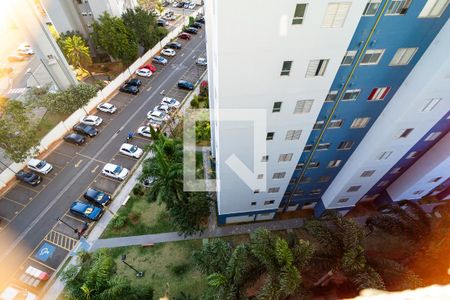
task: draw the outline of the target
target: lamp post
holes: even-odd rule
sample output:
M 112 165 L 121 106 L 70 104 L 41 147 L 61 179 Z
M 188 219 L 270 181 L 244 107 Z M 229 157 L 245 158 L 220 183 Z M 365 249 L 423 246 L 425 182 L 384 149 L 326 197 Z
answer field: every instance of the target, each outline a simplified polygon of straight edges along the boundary
M 77 233 L 78 238 L 81 239 L 79 238 L 83 237 L 83 233 L 88 229 L 88 223 L 86 222 L 85 221 L 81 230 L 80 230 L 72 226 L 64 221 L 60 218 L 58 216 L 57 220 L 60 222 L 73 230 L 76 235 Z M 86 238 L 85 235 L 84 237 Z
M 139 271 L 126 262 L 126 254 L 123 254 L 121 257 L 122 262 L 130 268 L 136 272 L 136 277 L 138 277 L 139 278 L 144 276 L 144 272 L 143 271 Z
M 40 87 L 41 86 L 39 82 L 35 76 L 31 71 L 31 68 L 28 68 L 26 72 L 26 74 L 30 74 L 33 78 L 37 84 L 37 87 Z

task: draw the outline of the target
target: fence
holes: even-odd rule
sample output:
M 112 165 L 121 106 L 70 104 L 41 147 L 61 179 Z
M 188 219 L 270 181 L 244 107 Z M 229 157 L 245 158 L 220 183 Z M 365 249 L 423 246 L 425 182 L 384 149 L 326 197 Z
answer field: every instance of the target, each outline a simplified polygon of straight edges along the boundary
M 126 80 L 135 73 L 137 69 L 148 61 L 164 47 L 168 43 L 179 35 L 185 25 L 189 24 L 189 18 L 187 17 L 181 24 L 169 32 L 167 36 L 151 49 L 146 52 L 143 56 L 139 58 L 123 72 L 120 74 L 106 86 L 98 92 L 97 96 L 91 99 L 89 103 L 85 107 L 78 110 L 71 114 L 68 118 L 57 125 L 45 136 L 41 140 L 38 146 L 38 153 L 42 154 L 50 148 L 52 144 L 53 144 L 62 138 L 75 124 L 79 122 L 80 118 L 86 115 L 90 111 L 94 109 L 97 105 L 113 96 L 116 91 L 123 83 Z M 0 190 L 6 187 L 7 183 L 14 179 L 15 173 L 25 167 L 27 159 L 25 162 L 12 164 L 0 174 Z M 198 13 L 197 11 L 191 16 L 195 17 Z

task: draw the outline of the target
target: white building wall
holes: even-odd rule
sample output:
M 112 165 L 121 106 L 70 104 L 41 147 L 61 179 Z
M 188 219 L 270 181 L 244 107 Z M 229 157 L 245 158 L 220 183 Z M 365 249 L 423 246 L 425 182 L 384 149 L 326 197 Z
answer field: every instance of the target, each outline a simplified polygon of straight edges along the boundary
M 279 1 L 262 3 L 256 0 L 244 1 L 230 0 L 224 1 L 212 0 L 205 3 L 207 27 L 210 93 L 212 106 L 219 109 L 263 109 L 267 111 L 267 132 L 275 132 L 274 139 L 266 142 L 269 159 L 265 176 L 268 188 L 279 187 L 279 192 L 270 194 L 263 192 L 255 194 L 225 162 L 233 153 L 251 170 L 264 167 L 263 162 L 254 167 L 253 130 L 251 122 L 225 122 L 216 124 L 214 145 L 216 152 L 218 187 L 218 209 L 220 215 L 234 213 L 273 209 L 277 209 L 314 123 L 320 110 L 365 6 L 365 1 L 353 1 L 343 26 L 338 28 L 325 28 L 321 27 L 327 7 L 328 1 L 305 1 L 308 5 L 302 25 L 291 25 L 297 1 Z M 304 77 L 311 59 L 330 59 L 324 76 L 311 78 Z M 314 103 L 309 113 L 293 114 L 296 101 L 313 99 Z M 287 130 L 303 130 L 299 140 L 285 141 Z M 293 61 L 290 76 L 280 76 L 283 61 Z M 278 162 L 279 154 L 294 153 L 290 162 Z M 274 101 L 283 101 L 280 113 L 271 113 Z M 274 172 L 286 172 L 284 179 L 271 179 Z M 274 200 L 273 205 L 264 205 L 264 200 Z M 266 135 L 256 137 L 265 141 Z M 252 201 L 258 202 L 255 206 L 250 205 Z
M 60 34 L 69 31 L 78 31 L 84 34 L 86 34 L 79 16 L 75 7 L 74 2 L 70 1 L 50 0 L 42 0 L 42 5 L 45 9 L 52 23 Z
M 335 208 L 352 206 L 364 196 L 411 148 L 450 110 L 450 57 L 447 52 L 450 47 L 450 23 L 448 20 L 445 25 L 401 86 L 350 158 L 321 198 L 326 208 Z M 422 111 L 432 98 L 440 99 L 439 103 L 430 111 Z M 414 128 L 413 132 L 406 138 L 398 138 L 402 131 L 407 128 Z M 379 155 L 387 150 L 393 153 L 385 160 L 378 160 Z M 371 177 L 360 177 L 361 173 L 368 170 L 377 170 Z M 358 192 L 347 192 L 348 187 L 362 185 Z M 346 202 L 338 203 L 338 199 L 349 198 Z
M 388 187 L 387 191 L 393 201 L 420 199 L 445 181 L 450 177 L 450 133 L 446 133 L 448 134 L 444 137 L 403 174 L 392 184 Z

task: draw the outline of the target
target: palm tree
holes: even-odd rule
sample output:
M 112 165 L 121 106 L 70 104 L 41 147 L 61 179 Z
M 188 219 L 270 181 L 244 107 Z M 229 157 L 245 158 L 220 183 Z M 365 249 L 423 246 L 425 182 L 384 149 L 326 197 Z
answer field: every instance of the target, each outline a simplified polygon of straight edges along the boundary
M 92 59 L 90 55 L 89 47 L 86 45 L 85 40 L 81 37 L 77 35 L 73 35 L 65 38 L 63 44 L 63 49 L 62 49 L 70 64 L 77 68 L 87 71 L 92 78 L 94 78 L 90 71 L 87 70 L 86 67 L 92 64 Z
M 162 14 L 163 13 L 165 9 L 164 6 L 163 6 L 161 1 L 157 0 L 155 5 L 155 9 L 161 16 Z

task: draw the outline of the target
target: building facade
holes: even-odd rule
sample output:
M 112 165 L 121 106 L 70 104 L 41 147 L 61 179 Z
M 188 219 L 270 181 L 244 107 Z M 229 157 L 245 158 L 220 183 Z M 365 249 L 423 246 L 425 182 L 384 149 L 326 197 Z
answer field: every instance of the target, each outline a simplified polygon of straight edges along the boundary
M 421 151 L 410 165 L 426 152 L 448 132 L 448 120 L 445 114 L 450 108 L 448 73 L 450 74 L 448 50 L 450 40 L 448 19 L 450 14 L 447 0 L 374 0 L 370 1 L 286 1 L 261 6 L 255 1 L 207 1 L 205 7 L 206 11 L 211 108 L 217 109 L 212 113 L 213 153 L 216 159 L 219 223 L 247 222 L 274 218 L 277 213 L 314 208 L 317 217 L 328 209 L 348 210 L 361 200 L 377 194 L 371 190 L 418 143 L 435 126 L 440 126 L 441 134 L 434 137 L 433 143 L 420 144 Z M 257 133 L 250 119 L 230 122 L 221 118 L 223 109 L 247 110 L 264 111 L 265 134 Z M 265 189 L 254 189 L 230 161 L 231 156 L 237 157 L 252 172 L 255 179 L 265 181 Z M 256 140 L 264 140 L 264 153 L 255 148 Z M 404 166 L 395 173 L 402 175 L 408 168 Z M 384 189 L 393 183 L 391 179 Z M 240 14 L 234 13 L 237 6 Z

